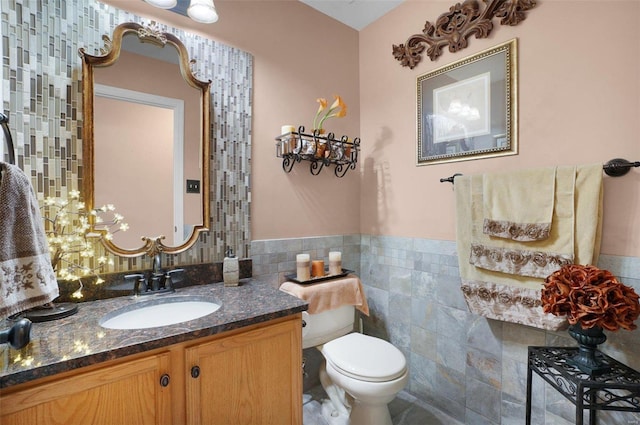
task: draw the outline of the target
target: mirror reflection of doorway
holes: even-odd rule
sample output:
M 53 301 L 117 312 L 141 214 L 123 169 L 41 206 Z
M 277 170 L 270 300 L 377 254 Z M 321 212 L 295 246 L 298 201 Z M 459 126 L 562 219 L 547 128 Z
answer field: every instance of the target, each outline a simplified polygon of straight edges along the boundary
M 95 138 L 101 142 L 95 144 L 95 205 L 99 207 L 106 203 L 114 203 L 117 211 L 125 216 L 125 220 L 135 232 L 120 232 L 114 235 L 115 243 L 131 250 L 141 245 L 140 234 L 157 236 L 163 234 L 171 244 L 179 245 L 184 242 L 184 186 L 183 182 L 184 100 L 170 98 L 108 86 L 95 84 L 94 113 L 102 118 L 94 123 Z M 172 215 L 166 214 L 168 199 L 173 199 Z M 157 234 L 160 228 L 162 233 Z

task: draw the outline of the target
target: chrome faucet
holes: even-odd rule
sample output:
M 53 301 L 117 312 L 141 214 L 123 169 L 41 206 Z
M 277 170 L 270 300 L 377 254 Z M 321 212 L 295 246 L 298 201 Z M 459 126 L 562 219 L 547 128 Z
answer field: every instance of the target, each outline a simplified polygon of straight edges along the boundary
M 151 291 L 157 291 L 163 287 L 164 280 L 164 276 L 161 265 L 161 254 L 158 250 L 153 256 L 152 261 L 152 267 L 151 274 L 149 278 L 149 282 Z
M 184 269 L 177 269 L 166 271 L 162 271 L 161 260 L 161 252 L 155 252 L 152 256 L 152 268 L 151 272 L 143 273 L 138 273 L 124 276 L 125 280 L 133 281 L 133 296 L 166 293 L 175 291 L 173 286 L 174 280 L 179 283 L 182 279 L 180 277 Z
M 152 273 L 155 274 L 162 274 L 161 261 L 161 256 L 160 252 L 156 252 L 154 256 L 153 255 L 152 268 Z

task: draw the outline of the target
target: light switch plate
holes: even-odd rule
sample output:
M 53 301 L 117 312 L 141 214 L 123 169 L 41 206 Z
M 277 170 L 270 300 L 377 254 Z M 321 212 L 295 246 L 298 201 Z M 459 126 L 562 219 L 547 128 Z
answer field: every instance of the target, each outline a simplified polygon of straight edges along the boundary
M 186 182 L 186 192 L 189 193 L 200 193 L 200 180 L 191 180 L 187 179 Z

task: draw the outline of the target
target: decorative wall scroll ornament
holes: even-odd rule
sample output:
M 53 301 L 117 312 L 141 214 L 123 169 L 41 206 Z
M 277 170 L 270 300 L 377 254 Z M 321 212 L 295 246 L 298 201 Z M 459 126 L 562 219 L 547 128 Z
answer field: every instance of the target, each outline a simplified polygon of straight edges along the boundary
M 492 19 L 495 17 L 499 18 L 502 25 L 515 26 L 526 18 L 525 12 L 533 8 L 537 3 L 533 0 L 482 0 L 487 5 L 482 9 L 478 0 L 466 0 L 462 3 L 457 3 L 451 7 L 448 12 L 443 14 L 436 20 L 435 25 L 427 21 L 421 34 L 415 34 L 409 37 L 405 44 L 393 45 L 393 56 L 404 66 L 412 69 L 422 60 L 422 54 L 426 48 L 425 44 L 429 46 L 426 53 L 433 62 L 442 54 L 442 49 L 448 45 L 449 51 L 454 53 L 467 47 L 469 38 L 473 35 L 478 39 L 488 37 L 493 27 Z

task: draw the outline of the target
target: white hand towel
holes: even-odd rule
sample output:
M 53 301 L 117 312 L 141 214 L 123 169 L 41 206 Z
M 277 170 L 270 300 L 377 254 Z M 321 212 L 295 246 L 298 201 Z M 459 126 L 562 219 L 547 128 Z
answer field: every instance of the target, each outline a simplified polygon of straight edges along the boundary
M 0 282 L 0 319 L 25 310 L 51 302 L 59 295 L 59 289 L 50 259 L 49 249 L 44 229 L 44 225 L 35 193 L 29 179 L 20 168 L 14 165 L 0 162 Z
M 577 172 L 575 166 L 558 167 L 554 175 L 555 198 L 552 219 L 548 228 L 550 232 L 546 238 L 538 240 L 525 241 L 490 236 L 483 232 L 483 219 L 482 212 L 484 201 L 485 176 L 472 176 L 472 244 L 470 261 L 477 267 L 509 274 L 534 277 L 543 279 L 564 265 L 574 263 L 575 252 L 574 243 L 575 216 L 574 211 L 577 205 L 575 201 L 575 185 Z M 512 209 L 518 209 L 518 205 L 514 205 Z M 549 188 L 545 185 L 543 192 Z
M 556 167 L 549 168 L 530 169 L 507 172 L 485 174 L 483 177 L 484 233 L 492 236 L 521 241 L 534 241 L 547 239 L 551 231 L 552 217 L 554 209 L 554 202 L 556 178 Z

